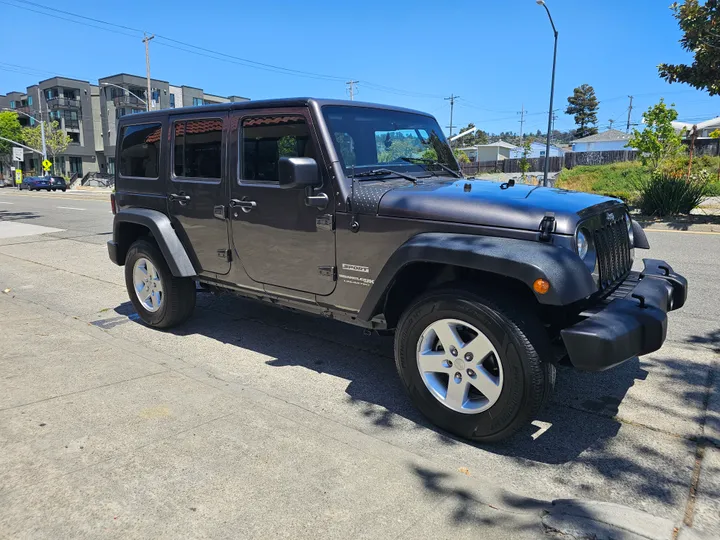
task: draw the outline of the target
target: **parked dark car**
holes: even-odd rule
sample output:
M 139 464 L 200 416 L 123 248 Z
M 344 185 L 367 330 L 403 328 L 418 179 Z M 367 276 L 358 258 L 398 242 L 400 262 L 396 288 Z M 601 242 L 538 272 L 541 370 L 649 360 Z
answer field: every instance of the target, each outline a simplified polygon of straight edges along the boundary
M 60 176 L 43 176 L 39 177 L 28 177 L 24 178 L 20 186 L 19 190 L 27 189 L 30 191 L 43 189 L 49 191 L 55 191 L 59 189 L 64 192 L 67 188 L 66 183 L 64 178 Z
M 107 243 L 111 261 L 124 266 L 129 297 L 144 323 L 164 329 L 184 322 L 194 310 L 197 281 L 207 290 L 227 292 L 383 332 L 394 332 L 396 367 L 411 399 L 432 422 L 452 433 L 477 441 L 500 441 L 533 419 L 554 388 L 556 365 L 563 363 L 581 370 L 600 371 L 660 348 L 666 338 L 667 312 L 684 306 L 688 282 L 665 261 L 645 259 L 643 271 L 632 271 L 635 249 L 650 247 L 644 233 L 621 200 L 584 193 L 507 182 L 503 183 L 464 178 L 437 120 L 425 113 L 380 105 L 309 99 L 286 99 L 156 111 L 120 117 L 117 132 L 113 240 Z

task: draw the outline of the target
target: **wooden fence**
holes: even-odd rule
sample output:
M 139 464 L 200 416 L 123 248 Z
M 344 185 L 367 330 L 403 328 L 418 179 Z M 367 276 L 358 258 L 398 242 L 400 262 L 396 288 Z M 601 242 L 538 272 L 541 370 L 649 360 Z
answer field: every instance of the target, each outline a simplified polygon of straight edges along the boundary
M 576 166 L 591 165 L 602 165 L 620 162 L 633 161 L 638 158 L 638 152 L 635 150 L 614 150 L 612 151 L 571 152 L 565 153 L 565 168 L 571 169 Z
M 561 157 L 549 157 L 549 172 L 558 172 L 565 168 L 570 169 L 577 166 L 588 165 L 602 165 L 619 162 L 632 161 L 638 159 L 638 152 L 634 150 L 620 150 L 616 151 L 582 152 L 567 152 Z M 461 164 L 462 172 L 467 175 L 474 175 L 492 173 L 521 173 L 520 165 L 521 159 L 504 159 L 506 160 L 488 161 Z M 544 171 L 545 157 L 528 159 L 530 167 L 528 171 L 536 172 Z M 706 146 L 699 153 L 710 155 L 717 155 L 710 153 L 717 147 L 717 143 L 713 141 L 714 147 Z

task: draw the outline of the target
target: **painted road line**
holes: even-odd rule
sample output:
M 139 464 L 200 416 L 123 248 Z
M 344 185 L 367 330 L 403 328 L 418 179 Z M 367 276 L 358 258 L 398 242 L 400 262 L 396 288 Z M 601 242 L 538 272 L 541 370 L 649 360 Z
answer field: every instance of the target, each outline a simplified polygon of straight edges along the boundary
M 72 207 L 58 206 L 57 209 L 74 210 L 81 211 L 85 211 L 86 209 L 84 208 Z
M 673 233 L 680 234 L 685 234 L 708 235 L 720 235 L 720 232 L 716 231 L 696 231 L 676 230 L 654 229 L 644 229 L 645 232 Z
M 12 205 L 16 203 L 10 202 L 0 201 L 0 204 L 5 204 Z

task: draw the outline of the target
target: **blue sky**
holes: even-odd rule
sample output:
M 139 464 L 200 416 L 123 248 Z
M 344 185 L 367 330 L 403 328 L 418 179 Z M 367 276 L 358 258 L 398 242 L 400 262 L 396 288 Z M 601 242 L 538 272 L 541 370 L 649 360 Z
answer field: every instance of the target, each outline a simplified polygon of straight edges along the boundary
M 303 77 L 298 74 L 271 71 L 205 57 L 169 47 L 160 38 L 151 42 L 151 76 L 222 95 L 239 94 L 255 99 L 288 96 L 346 97 L 345 79 L 360 80 L 357 99 L 407 106 L 433 113 L 444 127 L 449 123 L 449 104 L 442 97 L 459 94 L 453 123 L 459 127 L 472 122 L 488 131 L 519 130 L 519 113 L 522 106 L 528 111 L 526 131 L 546 130 L 552 50 L 552 32 L 544 10 L 532 0 L 456 0 L 452 2 L 394 0 L 347 2 L 320 0 L 220 1 L 208 2 L 126 0 L 106 3 L 84 0 L 60 4 L 74 13 L 145 31 L 256 62 L 323 75 L 330 78 Z M 680 62 L 690 60 L 679 48 L 680 33 L 668 7 L 670 0 L 608 0 L 592 2 L 577 0 L 547 0 L 560 34 L 556 88 L 557 129 L 573 128 L 573 120 L 563 112 L 573 88 L 585 82 L 594 86 L 600 103 L 599 126 L 606 129 L 610 118 L 624 128 L 629 94 L 635 95 L 633 121 L 639 122 L 642 111 L 661 97 L 675 103 L 681 120 L 695 121 L 720 115 L 720 100 L 684 85 L 668 85 L 657 76 L 657 65 L 662 62 Z M 0 0 L 0 93 L 18 90 L 55 74 L 98 82 L 96 78 L 122 72 L 145 75 L 145 56 L 140 34 L 128 29 L 104 28 L 97 22 L 72 23 L 67 12 L 46 15 L 26 10 L 46 11 L 37 5 L 54 6 L 47 0 L 33 0 L 36 6 L 16 0 Z M 42 29 L 43 39 L 33 39 L 32 29 Z

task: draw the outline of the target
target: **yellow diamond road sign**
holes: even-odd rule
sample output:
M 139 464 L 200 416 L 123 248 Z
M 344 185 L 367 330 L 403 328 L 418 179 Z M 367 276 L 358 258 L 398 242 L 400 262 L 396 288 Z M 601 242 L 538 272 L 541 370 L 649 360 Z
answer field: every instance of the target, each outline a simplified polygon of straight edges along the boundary
M 42 163 L 43 169 L 47 171 L 51 168 L 52 164 L 49 160 L 45 159 Z

